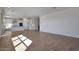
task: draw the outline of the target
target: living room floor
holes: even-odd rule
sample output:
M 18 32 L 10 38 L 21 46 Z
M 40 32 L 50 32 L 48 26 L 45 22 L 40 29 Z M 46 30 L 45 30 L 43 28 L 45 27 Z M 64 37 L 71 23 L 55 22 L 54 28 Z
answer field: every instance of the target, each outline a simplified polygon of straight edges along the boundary
M 13 37 L 17 36 L 21 34 L 27 37 L 31 40 L 32 40 L 32 44 L 27 48 L 27 51 L 73 51 L 77 50 L 75 51 L 79 50 L 79 38 L 76 38 L 64 36 L 60 35 L 47 33 L 43 32 L 34 31 L 30 31 L 24 30 L 26 31 L 22 31 L 12 32 L 12 37 Z
M 0 51 L 14 51 L 15 50 L 11 39 L 11 31 L 6 31 L 4 34 L 5 36 L 1 38 L 0 39 Z
M 25 31 L 20 31 L 8 32 L 8 33 L 7 37 L 2 38 L 0 42 L 0 50 L 3 49 L 3 50 L 7 50 L 14 51 L 15 49 L 14 50 L 15 46 L 14 48 L 11 38 L 15 37 L 21 34 L 25 36 L 31 40 L 32 40 L 32 44 L 25 50 L 28 51 L 79 51 L 79 38 L 69 37 L 61 35 L 53 34 L 42 32 L 35 31 L 23 30 Z

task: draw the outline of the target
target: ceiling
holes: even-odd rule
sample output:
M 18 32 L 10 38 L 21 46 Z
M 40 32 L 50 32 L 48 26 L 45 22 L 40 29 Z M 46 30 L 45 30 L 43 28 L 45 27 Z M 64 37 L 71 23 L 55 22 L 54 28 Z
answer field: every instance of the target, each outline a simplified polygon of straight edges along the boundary
M 8 16 L 16 17 L 27 18 L 39 16 L 41 16 L 45 14 L 51 13 L 52 11 L 52 13 L 63 10 L 69 8 L 67 7 L 8 7 L 10 8 L 6 7 L 4 8 L 5 12 L 5 15 Z

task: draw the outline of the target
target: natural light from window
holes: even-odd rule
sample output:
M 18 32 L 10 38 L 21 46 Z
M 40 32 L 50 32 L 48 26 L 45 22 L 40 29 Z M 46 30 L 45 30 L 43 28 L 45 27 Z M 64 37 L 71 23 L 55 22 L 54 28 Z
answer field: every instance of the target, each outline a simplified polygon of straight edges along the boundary
M 7 24 L 6 27 L 7 29 L 12 27 L 12 24 Z
M 31 45 L 32 41 L 33 40 L 28 39 L 28 38 L 21 34 L 22 35 L 19 35 L 15 37 L 12 38 L 12 41 L 16 51 L 23 51 L 27 50 L 27 48 Z

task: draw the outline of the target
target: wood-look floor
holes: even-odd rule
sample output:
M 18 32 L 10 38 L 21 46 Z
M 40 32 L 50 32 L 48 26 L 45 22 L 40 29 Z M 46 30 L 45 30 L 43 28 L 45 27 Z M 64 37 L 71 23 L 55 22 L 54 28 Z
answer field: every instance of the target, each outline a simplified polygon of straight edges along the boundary
M 1 38 L 0 39 L 0 51 L 14 51 L 15 50 L 13 44 L 11 40 L 11 33 L 12 32 L 8 31 L 7 32 L 6 31 L 4 35 L 7 35 Z
M 19 35 L 22 34 L 32 40 L 34 42 L 28 47 L 27 51 L 79 51 L 79 38 L 76 38 L 64 36 L 60 35 L 47 33 L 43 32 L 33 31 L 29 31 L 25 30 L 23 31 L 19 31 L 13 32 L 9 35 L 8 33 L 9 36 L 3 38 L 0 42 L 0 48 L 9 48 L 10 50 L 14 50 L 13 44 L 12 43 L 11 38 Z

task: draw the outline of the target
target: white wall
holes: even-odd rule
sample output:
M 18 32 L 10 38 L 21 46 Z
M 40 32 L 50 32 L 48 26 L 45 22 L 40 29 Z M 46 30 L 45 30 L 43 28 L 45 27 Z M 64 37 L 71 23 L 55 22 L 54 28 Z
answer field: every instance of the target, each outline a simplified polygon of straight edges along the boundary
M 23 21 L 23 25 L 24 29 L 29 29 L 28 19 L 25 18 Z
M 64 35 L 69 36 L 75 37 L 79 38 L 79 8 L 71 8 L 61 11 L 53 13 L 48 14 L 43 16 L 40 16 L 40 31 L 52 33 Z
M 34 17 L 32 18 L 33 22 L 33 28 L 34 30 L 38 30 L 38 19 L 39 21 L 38 17 Z

